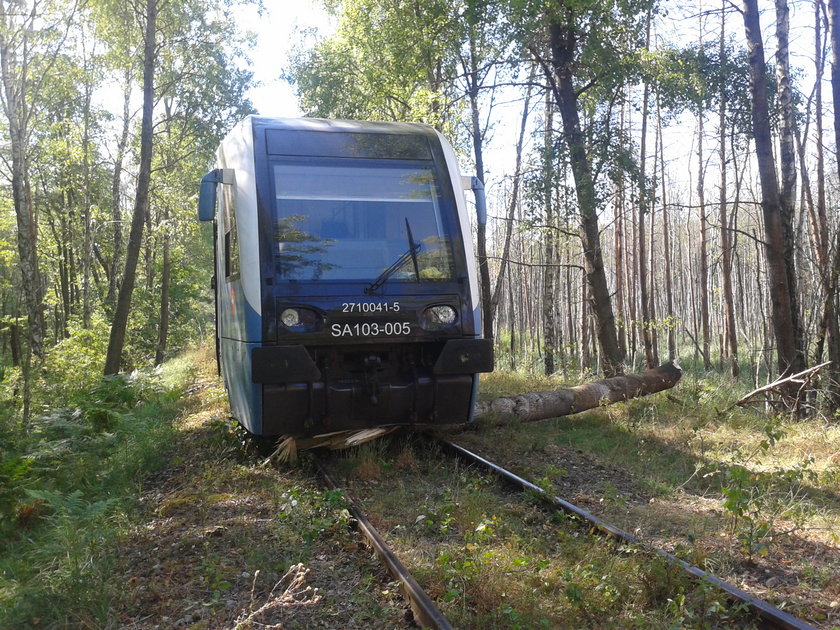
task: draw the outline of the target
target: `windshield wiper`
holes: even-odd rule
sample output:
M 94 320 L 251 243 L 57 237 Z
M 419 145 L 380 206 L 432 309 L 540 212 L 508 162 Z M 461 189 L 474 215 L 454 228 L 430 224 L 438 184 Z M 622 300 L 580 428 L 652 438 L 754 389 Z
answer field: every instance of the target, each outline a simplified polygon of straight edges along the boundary
M 416 282 L 420 282 L 418 261 L 417 254 L 421 249 L 422 243 L 415 243 L 412 234 L 409 222 L 406 216 L 405 220 L 409 249 L 405 252 L 390 266 L 381 273 L 363 292 L 367 295 L 373 295 L 387 280 L 410 260 L 413 264 Z

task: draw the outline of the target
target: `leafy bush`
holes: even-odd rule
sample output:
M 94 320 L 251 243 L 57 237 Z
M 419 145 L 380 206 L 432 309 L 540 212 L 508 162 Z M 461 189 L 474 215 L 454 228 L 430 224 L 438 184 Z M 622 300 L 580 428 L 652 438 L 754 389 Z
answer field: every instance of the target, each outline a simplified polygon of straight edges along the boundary
M 97 387 L 102 375 L 109 334 L 109 325 L 100 317 L 96 317 L 88 329 L 78 326 L 71 326 L 69 338 L 63 340 L 51 348 L 39 368 L 39 378 L 34 389 L 36 401 L 44 407 L 54 405 L 56 401 L 64 401 L 78 394 Z

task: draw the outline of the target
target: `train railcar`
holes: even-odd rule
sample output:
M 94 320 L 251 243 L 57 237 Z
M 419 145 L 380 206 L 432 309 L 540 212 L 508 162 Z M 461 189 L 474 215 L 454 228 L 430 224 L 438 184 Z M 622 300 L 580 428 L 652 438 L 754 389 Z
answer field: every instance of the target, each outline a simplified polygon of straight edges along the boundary
M 477 283 L 464 187 L 474 189 L 480 222 L 484 220 L 483 185 L 475 178 L 461 178 L 453 149 L 436 130 L 421 124 L 248 117 L 231 130 L 217 150 L 216 167 L 201 179 L 198 218 L 214 224 L 217 357 L 234 416 L 251 434 L 298 437 L 393 425 L 429 425 L 466 421 L 471 417 L 480 373 L 492 370 L 492 343 L 482 338 Z

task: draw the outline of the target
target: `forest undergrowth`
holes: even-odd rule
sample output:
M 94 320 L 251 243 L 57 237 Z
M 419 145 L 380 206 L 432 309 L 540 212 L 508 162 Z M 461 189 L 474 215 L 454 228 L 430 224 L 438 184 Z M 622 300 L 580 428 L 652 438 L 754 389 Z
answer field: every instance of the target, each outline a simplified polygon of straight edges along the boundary
M 0 628 L 247 628 L 275 622 L 297 627 L 407 627 L 405 607 L 394 586 L 348 526 L 343 498 L 316 485 L 306 462 L 290 468 L 267 467 L 231 422 L 209 347 L 149 370 L 109 379 L 75 377 L 74 385 L 56 380 L 27 431 L 7 411 L 0 422 Z M 457 439 L 611 521 L 826 629 L 840 624 L 840 425 L 833 417 L 795 421 L 754 410 L 721 411 L 751 387 L 711 374 L 689 370 L 676 390 L 551 421 L 493 427 L 480 426 Z M 686 627 L 718 627 L 736 623 L 739 614 L 708 591 L 693 591 L 681 579 L 629 549 L 621 560 L 582 551 L 600 544 L 561 519 L 532 536 L 540 517 L 530 506 L 499 498 L 486 480 L 470 481 L 460 472 L 436 486 L 428 447 L 397 438 L 348 453 L 348 476 L 389 509 L 379 521 L 409 555 L 417 572 L 451 615 L 473 628 L 505 623 L 516 628 L 563 618 L 586 624 L 606 620 L 620 601 L 624 621 L 642 627 L 656 619 Z M 563 386 L 560 378 L 499 371 L 482 379 L 484 397 Z M 432 485 L 416 484 L 410 501 L 394 501 L 393 479 L 414 479 L 428 468 Z M 559 544 L 574 562 L 563 567 L 552 552 Z M 535 592 L 560 597 L 558 606 L 547 609 Z M 82 359 L 54 358 L 58 365 L 83 364 Z M 538 590 L 515 587 L 517 580 Z
M 135 519 L 142 480 L 170 460 L 175 429 L 172 423 L 178 412 L 181 396 L 191 378 L 193 368 L 188 358 L 171 361 L 164 369 L 144 371 L 100 380 L 78 363 L 70 372 L 53 372 L 53 400 L 61 405 L 49 408 L 46 396 L 41 402 L 41 413 L 24 428 L 11 413 L 0 417 L 0 628 L 37 627 L 95 627 L 107 617 L 110 603 L 123 587 L 111 575 L 116 558 L 114 547 Z M 68 377 L 59 383 L 62 373 Z
M 821 627 L 834 628 L 840 620 L 840 419 L 817 414 L 807 419 L 795 419 L 758 406 L 731 409 L 732 403 L 751 390 L 753 385 L 692 368 L 674 390 L 570 416 L 537 423 L 489 427 L 465 434 L 461 441 L 555 493 L 580 505 L 656 546 L 687 555 L 701 567 Z M 555 382 L 541 378 L 535 383 L 529 375 L 509 372 L 487 376 L 483 390 L 490 397 L 533 387 L 551 388 Z
M 162 368 L 102 380 L 92 371 L 82 386 L 64 391 L 62 406 L 43 411 L 25 431 L 9 413 L 0 420 L 0 628 L 254 628 L 281 620 L 289 627 L 408 628 L 403 601 L 384 571 L 348 529 L 348 513 L 341 495 L 320 489 L 305 466 L 281 471 L 268 466 L 229 418 L 226 396 L 217 376 L 211 345 L 167 362 Z

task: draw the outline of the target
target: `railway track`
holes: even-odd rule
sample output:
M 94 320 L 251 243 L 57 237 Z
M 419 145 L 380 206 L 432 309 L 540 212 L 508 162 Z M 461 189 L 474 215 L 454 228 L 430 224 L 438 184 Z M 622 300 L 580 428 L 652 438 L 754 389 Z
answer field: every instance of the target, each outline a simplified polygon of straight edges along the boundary
M 325 461 L 316 457 L 316 464 L 326 485 L 332 489 L 341 491 L 348 503 L 348 510 L 353 518 L 357 529 L 365 538 L 378 557 L 395 580 L 399 581 L 402 593 L 410 606 L 416 623 L 422 627 L 440 630 L 452 630 L 453 627 L 410 573 L 364 513 L 359 503 L 347 489 L 338 484 L 334 476 L 329 470 Z
M 639 545 L 651 551 L 687 573 L 691 577 L 711 585 L 723 592 L 732 602 L 744 604 L 757 619 L 761 628 L 777 628 L 789 630 L 815 630 L 813 626 L 685 561 L 666 551 L 651 547 L 632 535 L 606 522 L 585 510 L 559 497 L 553 496 L 537 485 L 524 479 L 481 456 L 449 440 L 436 438 L 445 451 L 474 466 L 493 475 L 516 488 L 536 496 L 553 509 L 559 509 L 579 519 L 602 534 L 626 544 Z M 324 458 L 315 458 L 326 485 L 343 492 L 349 503 L 349 510 L 361 532 L 394 578 L 400 582 L 402 591 L 411 608 L 417 623 L 423 627 L 446 629 L 453 627 L 400 561 L 396 554 L 367 518 L 358 500 L 345 488 L 341 486 L 330 472 Z
M 813 626 L 787 613 L 767 602 L 757 598 L 662 549 L 658 549 L 645 544 L 636 537 L 606 522 L 585 510 L 557 496 L 553 496 L 537 485 L 524 479 L 479 455 L 449 440 L 437 438 L 439 443 L 451 452 L 468 462 L 494 474 L 501 479 L 524 491 L 534 493 L 550 506 L 561 510 L 587 522 L 603 534 L 625 543 L 644 546 L 682 569 L 694 578 L 708 582 L 726 593 L 731 599 L 746 604 L 755 615 L 763 620 L 765 627 L 778 628 L 788 630 L 816 630 Z

